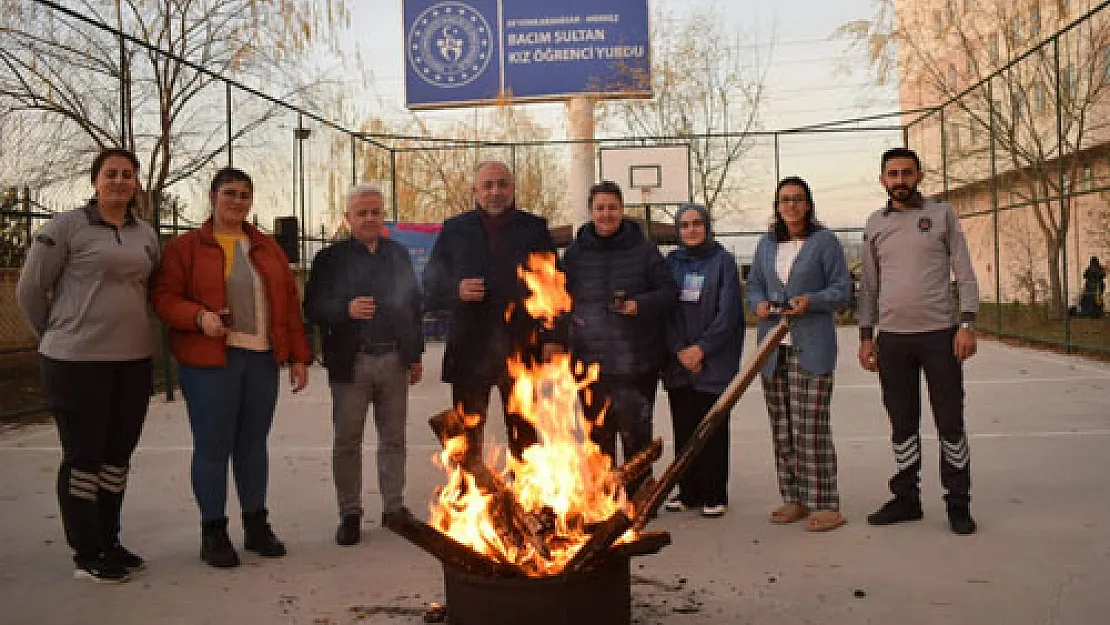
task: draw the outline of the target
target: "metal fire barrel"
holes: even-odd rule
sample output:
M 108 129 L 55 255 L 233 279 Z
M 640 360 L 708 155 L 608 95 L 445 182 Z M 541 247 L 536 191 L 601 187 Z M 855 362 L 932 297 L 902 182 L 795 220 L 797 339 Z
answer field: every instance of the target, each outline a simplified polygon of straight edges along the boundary
M 477 575 L 444 564 L 444 572 L 447 618 L 451 625 L 631 625 L 631 582 L 629 557 L 609 558 L 601 567 L 577 573 L 538 578 L 508 578 Z

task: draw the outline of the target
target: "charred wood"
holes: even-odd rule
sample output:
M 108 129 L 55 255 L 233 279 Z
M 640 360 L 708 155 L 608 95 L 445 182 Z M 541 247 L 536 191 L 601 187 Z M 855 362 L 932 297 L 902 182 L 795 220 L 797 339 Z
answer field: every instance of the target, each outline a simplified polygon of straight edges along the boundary
M 510 563 L 497 561 L 457 541 L 411 515 L 394 515 L 386 519 L 386 526 L 391 530 L 419 548 L 444 563 L 475 574 L 494 576 L 525 576 L 525 571 L 520 567 Z
M 671 535 L 665 531 L 641 532 L 633 542 L 614 544 L 608 550 L 606 557 L 618 557 L 625 558 L 655 554 L 672 543 Z
M 564 568 L 565 573 L 575 573 L 588 569 L 594 564 L 598 557 L 605 553 L 616 540 L 627 531 L 632 524 L 632 520 L 621 509 L 597 526 L 596 530 L 570 560 Z
M 662 456 L 663 448 L 663 442 L 662 438 L 658 438 L 622 465 L 612 471 L 615 482 L 623 487 L 637 480 L 650 470 L 652 464 Z
M 459 457 L 452 457 L 452 461 L 457 462 L 462 470 L 473 477 L 476 485 L 484 492 L 490 494 L 504 505 L 508 522 L 499 523 L 501 534 L 516 542 L 515 538 L 519 537 L 534 549 L 545 559 L 550 559 L 551 551 L 542 536 L 545 526 L 544 519 L 530 513 L 522 507 L 502 477 L 489 468 L 481 458 L 468 450 Z M 433 415 L 429 420 L 429 425 L 444 446 L 447 440 L 465 433 L 466 427 L 462 416 L 457 410 L 451 409 Z

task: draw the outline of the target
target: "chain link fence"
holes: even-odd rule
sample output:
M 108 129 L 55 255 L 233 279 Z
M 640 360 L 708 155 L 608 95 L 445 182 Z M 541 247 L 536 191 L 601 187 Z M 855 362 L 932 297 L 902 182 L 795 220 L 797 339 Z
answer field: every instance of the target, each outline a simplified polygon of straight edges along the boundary
M 927 169 L 924 192 L 950 202 L 958 211 L 971 248 L 983 302 L 977 327 L 990 333 L 1065 350 L 1110 355 L 1110 323 L 1105 314 L 1104 287 L 1094 266 L 1105 267 L 1110 259 L 1110 3 L 1104 1 L 1037 45 L 1016 46 L 1017 57 L 984 79 L 961 90 L 939 108 L 911 120 L 907 126 L 908 143 L 919 150 Z M 1014 45 L 1015 32 L 1004 30 L 1000 35 Z

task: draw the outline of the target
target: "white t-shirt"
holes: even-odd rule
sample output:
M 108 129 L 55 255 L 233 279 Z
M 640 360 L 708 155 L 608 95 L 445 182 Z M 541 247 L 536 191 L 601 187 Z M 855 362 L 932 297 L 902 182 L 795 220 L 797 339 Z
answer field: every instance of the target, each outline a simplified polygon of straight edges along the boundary
M 783 284 L 785 286 L 789 279 L 790 273 L 797 256 L 805 243 L 805 239 L 791 239 L 777 244 L 777 250 L 775 264 L 776 273 Z M 787 345 L 792 345 L 789 332 L 782 339 L 782 344 Z

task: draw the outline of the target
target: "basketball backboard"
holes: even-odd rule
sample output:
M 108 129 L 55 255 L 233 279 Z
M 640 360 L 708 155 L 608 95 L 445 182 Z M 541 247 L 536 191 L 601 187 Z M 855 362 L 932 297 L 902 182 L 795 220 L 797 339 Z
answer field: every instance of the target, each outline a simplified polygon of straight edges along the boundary
M 658 146 L 600 147 L 600 179 L 616 182 L 624 191 L 626 204 L 679 204 L 690 202 L 689 147 L 685 144 L 670 144 Z

